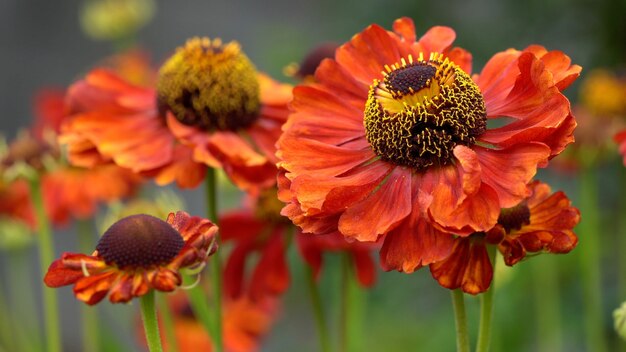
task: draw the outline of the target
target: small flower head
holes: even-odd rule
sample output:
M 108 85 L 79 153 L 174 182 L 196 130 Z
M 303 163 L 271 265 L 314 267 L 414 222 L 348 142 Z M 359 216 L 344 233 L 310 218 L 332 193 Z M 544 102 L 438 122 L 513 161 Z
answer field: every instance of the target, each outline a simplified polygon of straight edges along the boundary
M 218 130 L 233 131 L 248 127 L 257 119 L 260 106 L 260 89 L 255 67 L 241 50 L 239 43 L 233 42 L 225 44 L 219 39 L 194 38 L 187 41 L 185 46 L 178 48 L 175 54 L 164 63 L 159 72 L 157 91 L 160 108 L 171 111 L 178 121 L 186 125 L 195 126 L 208 131 Z
M 622 339 L 626 340 L 626 301 L 620 305 L 621 306 L 613 311 L 614 325 L 615 330 Z
M 92 0 L 85 1 L 80 14 L 80 22 L 84 32 L 91 38 L 99 40 L 113 40 L 126 38 L 133 35 L 136 31 L 151 20 L 155 11 L 155 4 L 154 0 Z
M 185 268 L 198 269 L 204 265 L 208 256 L 216 250 L 217 246 L 214 241 L 217 227 L 207 220 L 197 217 L 192 217 L 180 211 L 169 215 L 166 221 L 144 214 L 126 217 L 112 225 L 101 238 L 92 256 L 70 253 L 64 253 L 62 257 L 51 264 L 43 282 L 50 287 L 57 287 L 74 284 L 75 297 L 91 305 L 96 304 L 108 295 L 111 303 L 127 302 L 136 297 L 142 296 L 152 289 L 169 292 L 175 290 L 182 282 L 180 271 Z

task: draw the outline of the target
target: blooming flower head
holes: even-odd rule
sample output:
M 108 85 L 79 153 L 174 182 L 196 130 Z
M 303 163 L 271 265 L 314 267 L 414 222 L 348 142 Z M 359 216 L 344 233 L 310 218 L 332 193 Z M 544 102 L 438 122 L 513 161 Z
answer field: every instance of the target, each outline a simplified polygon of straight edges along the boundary
M 113 224 L 100 239 L 92 255 L 65 253 L 51 264 L 44 278 L 45 285 L 54 288 L 73 284 L 76 298 L 90 305 L 96 304 L 108 295 L 111 303 L 128 302 L 133 298 L 144 295 L 152 289 L 169 292 L 182 284 L 181 270 L 186 268 L 193 270 L 203 267 L 209 255 L 217 249 L 214 239 L 218 228 L 208 220 L 191 216 L 184 212 L 180 211 L 176 213 L 170 213 L 166 221 L 144 214 L 127 217 Z
M 577 244 L 578 240 L 573 230 L 580 220 L 580 214 L 562 191 L 552 193 L 547 184 L 536 181 L 529 185 L 532 194 L 514 207 L 502 209 L 496 226 L 487 232 L 476 233 L 466 237 L 457 237 L 454 241 L 453 248 L 448 257 L 430 265 L 431 274 L 442 286 L 452 289 L 461 288 L 466 292 L 475 294 L 488 290 L 493 276 L 492 264 L 488 255 L 487 246 L 497 245 L 507 265 L 512 266 L 528 256 L 542 253 L 569 253 Z
M 292 63 L 283 69 L 283 71 L 287 76 L 296 78 L 306 82 L 314 81 L 314 75 L 315 71 L 321 62 L 322 61 L 327 58 L 333 58 L 335 51 L 339 45 L 335 43 L 329 42 L 327 43 L 322 43 L 315 47 L 307 53 L 300 63 Z
M 96 69 L 71 87 L 68 94 L 70 115 L 63 129 L 62 141 L 68 145 L 70 162 L 89 167 L 103 163 L 112 162 L 155 179 L 159 185 L 175 181 L 182 187 L 196 187 L 203 179 L 206 167 L 222 168 L 234 183 L 244 190 L 272 185 L 275 180 L 275 143 L 288 113 L 287 104 L 291 98 L 291 87 L 278 83 L 258 72 L 236 42 L 224 43 L 220 39 L 194 38 L 178 49 L 160 68 L 156 85 L 149 87 L 139 87 L 108 70 Z
M 531 193 L 527 185 L 536 172 L 574 140 L 572 134 L 576 125 L 567 98 L 560 92 L 575 80 L 581 70 L 564 53 L 533 45 L 521 51 L 512 49 L 496 54 L 479 73 L 471 75 L 471 53 L 452 45 L 456 33 L 448 27 L 434 27 L 418 40 L 412 20 L 403 18 L 395 21 L 392 32 L 373 24 L 337 49 L 334 60 L 325 59 L 315 73 L 316 82 L 295 87 L 291 113 L 278 144 L 280 197 L 288 204 L 282 211 L 306 232 L 319 233 L 338 230 L 343 236 L 361 241 L 375 241 L 382 237 L 381 261 L 384 269 L 410 272 L 448 257 L 453 250 L 455 235 L 466 237 L 476 232 L 487 231 L 496 224 L 501 209 L 515 206 Z M 488 122 L 498 119 L 502 127 L 492 127 Z

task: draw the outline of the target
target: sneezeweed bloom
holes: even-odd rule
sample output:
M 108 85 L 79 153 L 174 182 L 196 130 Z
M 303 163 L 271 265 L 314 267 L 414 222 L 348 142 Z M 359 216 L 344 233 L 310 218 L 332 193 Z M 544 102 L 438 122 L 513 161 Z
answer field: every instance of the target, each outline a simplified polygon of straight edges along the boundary
M 152 289 L 167 292 L 173 291 L 183 283 L 181 273 L 184 269 L 194 271 L 201 269 L 205 264 L 209 255 L 216 251 L 217 246 L 214 240 L 218 228 L 208 220 L 191 216 L 184 212 L 180 211 L 176 213 L 170 213 L 166 221 L 144 214 L 127 217 L 113 224 L 103 235 L 99 241 L 94 252 L 90 255 L 71 253 L 65 253 L 51 264 L 44 278 L 45 285 L 54 288 L 73 284 L 76 298 L 90 305 L 95 305 L 108 295 L 111 303 L 128 302 L 135 297 L 143 296 Z
M 573 231 L 580 219 L 580 214 L 564 193 L 560 191 L 552 193 L 550 188 L 547 184 L 536 181 L 529 185 L 532 194 L 528 198 L 511 208 L 502 209 L 496 226 L 487 232 L 474 233 L 468 237 L 457 237 L 454 241 L 453 248 L 448 258 L 430 265 L 432 276 L 443 286 L 451 289 L 462 288 L 466 293 L 476 294 L 489 289 L 493 275 L 492 265 L 488 255 L 487 246 L 497 246 L 508 266 L 513 266 L 525 258 L 542 253 L 562 254 L 570 252 L 577 244 L 578 240 Z
M 99 204 L 115 201 L 131 196 L 143 181 L 142 178 L 128 170 L 111 164 L 88 169 L 68 165 L 62 156 L 56 138 L 65 113 L 64 92 L 53 89 L 47 89 L 37 94 L 34 105 L 36 114 L 32 130 L 23 132 L 9 146 L 5 153 L 0 153 L 0 175 L 10 183 L 7 187 L 16 188 L 14 193 L 27 188 L 26 182 L 13 179 L 40 177 L 43 191 L 43 198 L 47 215 L 55 225 L 66 224 L 71 218 L 86 219 L 93 216 Z M 26 190 L 25 200 L 15 204 L 20 204 L 20 217 L 28 219 L 29 224 L 35 226 L 32 207 Z
M 202 181 L 207 166 L 222 169 L 237 186 L 245 190 L 272 185 L 275 180 L 275 143 L 288 113 L 287 104 L 291 98 L 291 87 L 277 83 L 267 76 L 258 72 L 236 42 L 224 43 L 218 39 L 194 38 L 178 49 L 160 68 L 156 85 L 151 87 L 139 87 L 128 82 L 114 73 L 103 69 L 95 69 L 70 88 L 68 96 L 70 116 L 63 128 L 62 142 L 68 145 L 70 162 L 88 167 L 107 162 L 112 162 L 155 179 L 160 185 L 175 181 L 182 187 L 195 187 Z
M 324 60 L 315 73 L 316 82 L 295 87 L 291 114 L 278 143 L 280 197 L 287 205 L 282 212 L 306 232 L 320 233 L 338 230 L 344 237 L 372 243 L 382 237 L 381 262 L 385 269 L 409 272 L 449 257 L 455 246 L 455 236 L 468 237 L 474 233 L 488 231 L 496 224 L 501 208 L 514 207 L 531 193 L 527 186 L 536 171 L 573 141 L 572 133 L 576 125 L 567 98 L 560 92 L 575 80 L 581 69 L 560 51 L 549 51 L 539 46 L 531 46 L 521 51 L 512 49 L 496 54 L 478 74 L 471 75 L 471 54 L 463 49 L 451 47 L 456 34 L 448 27 L 434 27 L 418 40 L 411 19 L 403 18 L 395 21 L 392 32 L 373 24 L 337 49 L 334 60 Z M 488 121 L 502 121 L 501 127 L 491 127 Z

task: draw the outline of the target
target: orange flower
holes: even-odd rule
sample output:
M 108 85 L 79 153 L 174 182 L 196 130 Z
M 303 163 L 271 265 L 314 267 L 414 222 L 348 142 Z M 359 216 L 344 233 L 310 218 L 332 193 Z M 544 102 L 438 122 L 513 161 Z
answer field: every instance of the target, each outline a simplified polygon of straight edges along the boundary
M 260 300 L 253 300 L 244 295 L 236 299 L 227 298 L 224 303 L 223 312 L 223 338 L 226 352 L 246 352 L 257 351 L 263 337 L 268 333 L 275 318 L 278 304 L 277 300 L 271 297 L 265 297 Z M 212 340 L 202 325 L 195 317 L 186 297 L 182 295 L 172 295 L 168 302 L 173 312 L 174 330 L 179 351 L 213 351 Z M 164 350 L 168 350 L 167 340 L 164 344 Z M 140 335 L 145 340 L 142 329 Z
M 1 160 L 0 172 L 5 167 L 4 175 L 11 174 L 11 169 L 20 164 L 25 164 L 41 175 L 45 207 L 49 218 L 57 225 L 65 223 L 72 217 L 83 219 L 93 216 L 99 203 L 113 201 L 130 196 L 143 181 L 141 177 L 126 169 L 113 165 L 101 165 L 92 169 L 88 169 L 70 166 L 60 157 L 59 147 L 55 137 L 59 131 L 62 120 L 65 115 L 64 91 L 52 89 L 46 89 L 37 94 L 35 101 L 36 117 L 32 131 L 23 133 L 18 139 L 11 144 L 8 153 Z M 26 183 L 22 181 L 14 181 L 7 187 L 25 189 L 25 199 L 21 204 L 20 217 L 27 220 L 31 227 L 35 225 Z
M 522 51 L 510 49 L 495 55 L 478 74 L 471 76 L 471 54 L 460 48 L 452 48 L 455 32 L 448 27 L 432 27 L 422 38 L 416 38 L 413 22 L 405 17 L 394 22 L 392 33 L 374 24 L 337 49 L 334 60 L 325 59 L 315 73 L 316 82 L 295 87 L 291 113 L 278 144 L 281 199 L 288 204 L 282 212 L 307 232 L 318 233 L 337 229 L 346 237 L 362 241 L 376 241 L 382 236 L 384 241 L 380 254 L 384 269 L 410 272 L 448 257 L 454 246 L 454 234 L 465 237 L 475 232 L 487 231 L 495 225 L 501 208 L 513 207 L 530 194 L 527 184 L 537 171 L 573 141 L 572 133 L 576 125 L 567 98 L 560 92 L 575 80 L 581 69 L 562 53 L 532 46 Z M 502 127 L 487 126 L 487 120 L 502 120 Z
M 51 264 L 44 278 L 45 285 L 54 288 L 74 284 L 74 293 L 77 299 L 93 305 L 99 302 L 110 293 L 109 299 L 112 303 L 127 302 L 134 297 L 142 296 L 152 289 L 169 292 L 175 290 L 182 282 L 180 270 L 185 268 L 194 269 L 200 268 L 206 263 L 207 257 L 217 249 L 214 239 L 218 228 L 208 220 L 192 216 L 179 210 L 176 214 L 170 213 L 166 222 L 154 217 L 143 214 L 126 217 L 112 225 L 104 234 L 99 241 L 95 251 L 92 255 L 65 253 Z
M 22 179 L 16 180 L 10 183 L 5 183 L 0 178 L 0 215 L 8 217 L 15 220 L 19 220 L 27 224 L 32 228 L 35 227 L 35 221 L 32 207 L 29 196 L 29 187 L 27 181 Z
M 258 73 L 235 41 L 224 45 L 219 39 L 214 40 L 195 38 L 190 40 L 161 66 L 156 87 L 141 87 L 130 83 L 113 72 L 97 68 L 71 87 L 68 94 L 70 115 L 63 129 L 62 142 L 68 145 L 71 163 L 88 167 L 112 161 L 121 166 L 154 178 L 158 184 L 166 184 L 175 180 L 181 187 L 196 187 L 203 179 L 206 167 L 222 168 L 235 184 L 246 190 L 261 186 L 271 186 L 275 179 L 275 144 L 287 115 L 287 104 L 291 98 L 291 87 L 277 83 L 264 74 Z
M 580 220 L 580 214 L 563 192 L 551 193 L 550 187 L 546 184 L 536 181 L 528 185 L 532 195 L 512 208 L 502 209 L 496 226 L 486 233 L 476 233 L 468 237 L 459 237 L 454 240 L 453 248 L 449 256 L 443 260 L 430 265 L 432 276 L 443 286 L 450 289 L 462 288 L 466 293 L 477 294 L 488 289 L 493 276 L 492 266 L 487 251 L 486 245 L 497 245 L 507 265 L 511 266 L 523 259 L 530 253 L 537 254 L 542 252 L 551 253 L 568 253 L 577 245 L 578 239 L 572 230 Z

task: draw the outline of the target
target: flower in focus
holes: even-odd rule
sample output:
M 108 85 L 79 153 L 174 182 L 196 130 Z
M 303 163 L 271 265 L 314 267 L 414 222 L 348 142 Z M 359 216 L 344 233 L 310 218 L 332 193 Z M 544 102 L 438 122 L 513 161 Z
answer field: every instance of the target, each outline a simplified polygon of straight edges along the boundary
M 536 181 L 529 185 L 531 195 L 514 207 L 502 209 L 496 226 L 487 232 L 475 233 L 467 237 L 457 237 L 454 241 L 452 252 L 447 258 L 430 265 L 432 276 L 443 286 L 450 289 L 462 288 L 466 293 L 477 294 L 488 289 L 493 276 L 492 264 L 488 256 L 487 245 L 497 245 L 507 265 L 512 266 L 528 256 L 543 253 L 561 254 L 570 252 L 577 244 L 578 240 L 573 230 L 580 220 L 580 214 L 562 191 L 552 193 L 547 184 Z
M 278 303 L 276 299 L 269 296 L 259 300 L 253 300 L 244 295 L 236 299 L 226 298 L 223 307 L 223 338 L 226 352 L 249 352 L 259 350 L 262 339 L 267 335 L 276 316 L 278 308 Z M 168 302 L 173 314 L 174 330 L 179 351 L 213 351 L 213 345 L 210 337 L 202 325 L 196 318 L 193 311 L 184 295 L 177 294 L 169 296 Z M 164 347 L 168 350 L 167 340 Z M 142 330 L 140 336 L 145 338 Z
M 122 40 L 134 35 L 137 30 L 145 25 L 153 18 L 155 10 L 155 2 L 152 0 L 85 0 L 80 15 L 80 22 L 83 30 L 89 37 L 99 40 Z
M 222 169 L 237 186 L 245 190 L 272 185 L 275 181 L 275 143 L 288 113 L 287 104 L 291 98 L 291 87 L 276 82 L 257 71 L 236 42 L 222 43 L 219 39 L 195 38 L 190 40 L 165 62 L 159 71 L 156 86 L 142 87 L 132 84 L 113 72 L 102 69 L 95 69 L 68 90 L 69 116 L 61 137 L 62 142 L 68 145 L 70 162 L 87 167 L 110 162 L 154 178 L 161 185 L 175 181 L 182 187 L 196 187 L 202 180 L 207 166 Z
M 581 69 L 560 51 L 549 51 L 539 46 L 531 46 L 521 51 L 512 49 L 499 53 L 489 60 L 481 72 L 471 76 L 472 54 L 452 45 L 456 33 L 448 27 L 432 27 L 422 38 L 416 39 L 413 22 L 406 17 L 395 21 L 392 32 L 373 24 L 337 49 L 334 60 L 325 59 L 315 73 L 316 82 L 295 87 L 291 113 L 278 143 L 280 199 L 287 204 L 282 212 L 306 232 L 321 234 L 338 230 L 344 237 L 372 243 L 382 237 L 381 262 L 385 269 L 409 272 L 449 257 L 455 248 L 455 235 L 468 239 L 473 233 L 488 231 L 497 223 L 501 208 L 513 207 L 530 195 L 527 185 L 539 167 L 545 167 L 549 159 L 560 153 L 573 139 L 572 134 L 576 124 L 567 99 L 561 92 L 577 78 Z M 499 120 L 501 127 L 491 127 L 488 121 Z
M 133 298 L 144 295 L 151 289 L 168 292 L 175 290 L 182 282 L 181 269 L 198 270 L 204 266 L 209 255 L 217 249 L 214 239 L 218 228 L 208 220 L 193 216 L 181 211 L 176 213 L 170 213 L 166 221 L 144 214 L 129 216 L 113 224 L 101 237 L 92 255 L 65 253 L 51 264 L 44 278 L 45 285 L 54 288 L 74 284 L 73 288 L 76 298 L 90 305 L 96 304 L 108 295 L 111 303 L 128 302 Z

